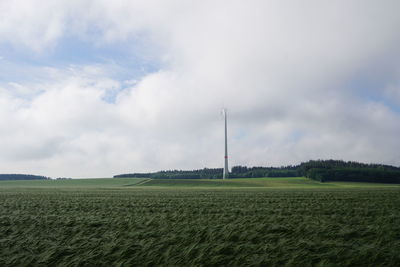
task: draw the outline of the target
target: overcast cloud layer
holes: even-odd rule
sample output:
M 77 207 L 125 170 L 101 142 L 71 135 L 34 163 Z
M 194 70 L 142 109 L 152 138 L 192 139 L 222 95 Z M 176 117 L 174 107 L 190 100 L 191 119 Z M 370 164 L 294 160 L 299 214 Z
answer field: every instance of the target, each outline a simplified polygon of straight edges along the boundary
M 223 122 L 220 112 L 222 107 L 228 107 L 230 164 L 275 166 L 298 163 L 311 159 L 339 159 L 400 165 L 400 15 L 400 1 L 377 1 L 231 1 L 148 1 L 69 1 L 18 0 L 0 2 L 0 173 L 31 173 L 52 176 L 105 177 L 121 173 L 173 169 L 186 169 L 223 166 Z

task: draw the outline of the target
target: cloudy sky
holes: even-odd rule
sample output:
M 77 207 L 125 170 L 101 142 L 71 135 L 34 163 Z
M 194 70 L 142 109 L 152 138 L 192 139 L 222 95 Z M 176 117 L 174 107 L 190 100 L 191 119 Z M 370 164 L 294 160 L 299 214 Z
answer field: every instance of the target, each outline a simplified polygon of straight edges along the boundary
M 15 0 L 0 2 L 0 173 L 30 173 L 58 177 L 109 177 L 115 174 L 166 169 L 187 169 L 223 166 L 223 119 L 220 113 L 222 107 L 228 108 L 230 164 L 274 166 L 299 163 L 311 159 L 339 159 L 400 165 L 400 2 L 396 0 L 368 1 L 345 0 L 339 1 L 305 0 L 301 1 L 263 0 L 259 1 L 213 0 L 192 1 L 182 0 Z

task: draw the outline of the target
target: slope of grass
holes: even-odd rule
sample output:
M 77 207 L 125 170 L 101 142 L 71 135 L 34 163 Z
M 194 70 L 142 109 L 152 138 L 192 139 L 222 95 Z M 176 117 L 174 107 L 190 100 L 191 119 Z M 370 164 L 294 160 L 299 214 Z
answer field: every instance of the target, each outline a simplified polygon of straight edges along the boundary
M 289 188 L 295 189 L 316 188 L 362 188 L 366 187 L 370 188 L 393 187 L 400 187 L 400 185 L 392 184 L 363 183 L 347 182 L 331 182 L 323 183 L 303 177 L 289 177 L 285 178 L 254 178 L 232 179 L 221 180 L 221 179 L 167 179 L 151 179 L 140 185 L 146 187 L 169 187 L 173 188 L 178 187 L 180 188 L 185 187 L 189 188 L 192 187 L 196 188 L 200 187 L 211 188 L 223 188 L 227 187 L 232 188 L 253 187 L 276 188 L 288 189 Z
M 142 186 L 150 186 L 173 187 L 262 187 L 263 185 L 250 180 L 244 179 L 231 180 L 211 179 L 152 179 L 141 185 Z
M 77 179 L 55 180 L 14 180 L 0 181 L 0 189 L 3 188 L 108 188 L 130 186 L 136 185 L 148 180 L 149 179 L 143 178 L 131 178 L 127 179 L 119 178 L 121 179 L 103 178 L 97 178 L 93 179 Z
M 171 187 L 286 187 L 284 188 L 293 187 L 306 187 L 310 186 L 315 187 L 325 186 L 327 185 L 316 181 L 301 177 L 291 177 L 289 178 L 254 178 L 232 179 L 228 179 L 224 180 L 220 179 L 157 179 L 149 180 L 141 186 L 148 186 Z
M 394 184 L 361 183 L 353 182 L 329 182 L 323 183 L 303 177 L 288 177 L 286 178 L 258 178 L 228 179 L 224 180 L 220 179 L 159 179 L 137 178 L 108 178 L 86 179 L 56 180 L 28 180 L 0 181 L 0 190 L 45 190 L 51 188 L 55 190 L 69 190 L 105 188 L 112 189 L 123 189 L 139 187 L 144 188 L 153 188 L 155 187 L 168 189 L 181 188 L 209 188 L 222 189 L 226 188 L 235 189 L 245 188 L 298 189 L 312 189 L 321 188 L 330 189 L 351 188 L 355 189 L 360 188 L 383 188 L 400 187 L 400 185 Z

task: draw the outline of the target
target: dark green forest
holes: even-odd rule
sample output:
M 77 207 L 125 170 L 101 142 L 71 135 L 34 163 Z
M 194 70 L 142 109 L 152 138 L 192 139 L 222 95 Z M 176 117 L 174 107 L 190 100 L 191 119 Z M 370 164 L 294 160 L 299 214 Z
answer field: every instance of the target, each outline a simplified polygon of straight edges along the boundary
M 35 175 L 25 174 L 0 174 L 0 180 L 44 180 L 49 179 L 48 177 Z
M 229 174 L 229 178 L 250 178 L 273 177 L 300 177 L 304 176 L 321 182 L 334 181 L 374 182 L 383 183 L 400 183 L 400 168 L 394 166 L 379 164 L 369 164 L 350 161 L 334 160 L 311 160 L 297 165 L 293 165 L 278 167 L 256 167 L 234 166 Z M 134 173 L 115 175 L 114 178 L 133 178 L 172 179 L 222 179 L 223 168 L 205 168 L 196 170 L 173 170 L 145 173 Z

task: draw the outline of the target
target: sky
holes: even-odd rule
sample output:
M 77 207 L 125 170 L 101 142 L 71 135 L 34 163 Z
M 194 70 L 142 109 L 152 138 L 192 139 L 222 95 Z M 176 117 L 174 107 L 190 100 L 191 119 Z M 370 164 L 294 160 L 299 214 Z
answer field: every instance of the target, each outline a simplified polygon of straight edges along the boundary
M 296 164 L 312 159 L 337 159 L 400 166 L 400 15 L 400 2 L 396 0 L 371 1 L 267 0 L 258 1 L 216 0 L 191 1 L 183 0 L 15 0 L 0 2 L 0 173 L 27 173 L 58 177 L 110 177 L 115 174 L 175 169 L 222 168 L 224 159 L 224 130 L 221 108 L 228 109 L 228 136 L 230 165 L 273 166 Z

